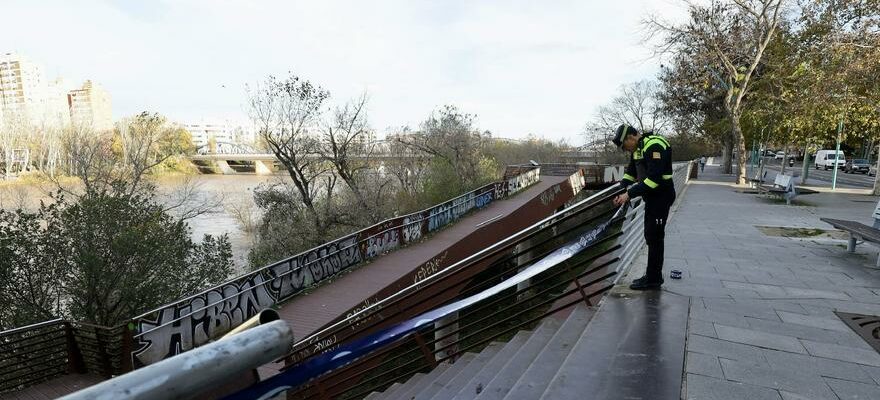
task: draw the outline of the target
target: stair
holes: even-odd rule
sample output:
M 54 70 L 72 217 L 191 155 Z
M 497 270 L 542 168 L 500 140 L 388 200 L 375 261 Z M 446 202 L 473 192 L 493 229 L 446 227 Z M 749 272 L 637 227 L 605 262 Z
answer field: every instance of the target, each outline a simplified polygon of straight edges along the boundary
M 631 399 L 679 399 L 689 299 L 675 294 L 655 292 L 636 296 L 609 296 L 598 312 L 583 305 L 576 305 L 563 322 L 550 318 L 544 320 L 533 332 L 520 331 L 507 343 L 492 343 L 478 354 L 465 354 L 454 364 L 442 364 L 429 374 L 416 374 L 396 389 L 394 384 L 383 393 L 374 393 L 366 398 L 393 400 L 482 400 Z
M 416 374 L 404 383 L 395 383 L 383 392 L 372 393 L 365 398 L 373 400 L 433 400 L 463 399 L 475 400 L 502 400 L 516 384 L 536 391 L 538 397 L 556 370 L 547 371 L 547 364 L 554 362 L 557 369 L 574 342 L 581 334 L 593 311 L 585 306 L 576 306 L 564 322 L 552 318 L 546 319 L 533 332 L 525 331 L 518 332 L 508 343 L 493 342 L 487 345 L 479 354 L 465 353 L 453 364 L 442 364 L 429 374 Z M 549 374 L 542 386 L 525 378 L 527 372 L 537 368 L 537 364 L 541 366 L 541 374 Z

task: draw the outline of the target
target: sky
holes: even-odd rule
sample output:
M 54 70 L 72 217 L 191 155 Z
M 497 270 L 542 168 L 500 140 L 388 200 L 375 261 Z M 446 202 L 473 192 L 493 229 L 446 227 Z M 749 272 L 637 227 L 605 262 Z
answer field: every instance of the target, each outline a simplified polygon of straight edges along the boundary
M 555 1 L 402 0 L 398 1 L 232 1 L 210 0 L 97 1 L 4 0 L 0 10 L 0 53 L 17 52 L 44 66 L 51 80 L 58 75 L 75 84 L 89 78 L 103 86 L 112 96 L 114 119 L 146 110 L 158 112 L 182 123 L 208 119 L 229 119 L 243 124 L 247 119 L 245 88 L 273 75 L 295 74 L 330 91 L 332 105 L 341 104 L 367 92 L 370 125 L 380 134 L 399 126 L 417 127 L 431 112 L 448 103 L 476 116 L 479 130 L 491 130 L 496 137 L 523 138 L 529 134 L 581 145 L 583 127 L 593 116 L 597 107 L 610 101 L 622 84 L 655 77 L 660 64 L 645 43 L 641 22 L 651 13 L 676 21 L 684 15 L 684 4 L 679 0 Z

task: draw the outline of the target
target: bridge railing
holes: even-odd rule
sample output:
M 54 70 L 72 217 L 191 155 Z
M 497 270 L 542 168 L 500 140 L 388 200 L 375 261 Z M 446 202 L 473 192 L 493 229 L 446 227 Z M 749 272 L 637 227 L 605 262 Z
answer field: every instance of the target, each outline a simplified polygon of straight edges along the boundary
M 113 328 L 59 319 L 53 320 L 0 332 L 0 393 L 12 391 L 69 373 L 89 373 L 109 377 L 129 371 L 131 367 L 126 356 L 130 351 L 131 336 L 127 334 L 127 328 L 122 325 Z
M 617 259 L 613 254 L 621 247 L 616 242 L 622 233 L 623 208 L 612 207 L 610 199 L 623 190 L 616 187 L 610 187 L 483 250 L 297 343 L 288 365 L 281 373 L 232 398 L 253 398 L 279 387 L 295 387 L 295 398 L 356 398 L 471 351 L 477 350 L 491 341 L 536 323 L 544 317 L 581 302 L 592 306 L 600 295 L 612 287 Z
M 420 330 L 411 337 L 321 377 L 298 389 L 297 398 L 313 398 L 358 397 L 416 373 L 515 331 L 561 309 L 581 301 L 589 305 L 618 279 L 610 278 L 622 272 L 630 264 L 644 244 L 642 227 L 644 206 L 639 198 L 624 215 L 615 214 L 603 236 L 594 240 L 579 260 L 570 260 L 552 270 L 544 271 L 528 285 L 508 290 L 465 310 L 459 315 L 434 324 L 433 328 Z M 527 266 L 540 262 L 560 245 L 560 241 L 593 229 L 608 219 L 612 211 L 608 200 L 623 190 L 611 187 L 496 244 L 395 295 L 364 310 L 347 319 L 299 341 L 287 361 L 286 371 L 312 365 L 337 349 L 372 335 L 422 311 L 445 304 L 456 298 L 475 294 L 503 281 Z M 673 178 L 676 189 L 680 192 L 687 179 L 688 164 L 675 164 Z M 491 271 L 476 278 L 467 270 L 476 268 Z
M 233 279 L 197 294 L 161 307 L 134 318 L 132 362 L 135 368 L 155 362 L 200 345 L 220 336 L 265 308 L 270 307 L 348 269 L 406 244 L 418 242 L 425 236 L 453 222 L 465 214 L 520 191 L 538 181 L 540 169 L 533 167 L 522 173 L 499 182 L 494 182 L 425 210 L 385 221 L 352 234 Z

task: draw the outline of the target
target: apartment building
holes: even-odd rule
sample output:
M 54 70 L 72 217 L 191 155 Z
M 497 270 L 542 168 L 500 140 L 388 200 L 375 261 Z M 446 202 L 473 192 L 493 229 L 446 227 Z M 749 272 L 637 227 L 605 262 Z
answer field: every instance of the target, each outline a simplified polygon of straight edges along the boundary
M 111 99 L 109 93 L 100 86 L 90 80 L 86 80 L 81 87 L 68 92 L 67 97 L 67 103 L 69 108 L 71 123 L 76 126 L 90 126 L 96 131 L 105 131 L 113 129 Z

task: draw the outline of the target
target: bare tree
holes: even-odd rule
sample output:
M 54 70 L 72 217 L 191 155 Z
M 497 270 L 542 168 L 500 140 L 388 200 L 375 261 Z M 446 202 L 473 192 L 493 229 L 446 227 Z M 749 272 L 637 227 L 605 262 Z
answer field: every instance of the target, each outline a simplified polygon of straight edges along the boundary
M 384 144 L 385 151 L 388 155 L 389 161 L 385 163 L 385 170 L 395 178 L 401 191 L 402 191 L 412 198 L 417 194 L 427 171 L 431 156 L 427 153 L 406 144 L 412 141 L 404 137 L 413 133 L 409 127 L 402 127 L 397 132 L 389 134 Z
M 18 114 L 10 114 L 5 115 L 0 126 L 0 151 L 3 157 L 2 159 L 4 167 L 3 172 L 5 179 L 10 179 L 15 171 L 16 159 L 16 153 L 22 149 L 27 147 L 27 133 L 29 129 L 29 124 L 26 118 Z
M 396 140 L 416 150 L 424 152 L 445 162 L 456 171 L 458 175 L 466 186 L 474 185 L 479 178 L 481 170 L 479 166 L 481 159 L 481 148 L 484 144 L 482 135 L 475 127 L 475 116 L 471 114 L 461 113 L 456 106 L 448 105 L 431 114 L 422 124 L 420 132 L 397 136 Z
M 78 177 L 86 192 L 98 192 L 107 191 L 117 178 L 117 158 L 112 149 L 112 138 L 108 133 L 100 134 L 92 130 L 90 126 L 82 125 L 76 125 L 68 128 L 64 133 L 62 139 L 63 152 L 68 176 Z M 50 177 L 61 190 L 70 195 L 78 197 L 79 193 L 55 177 Z
M 156 113 L 143 112 L 130 119 L 125 120 L 118 125 L 115 139 L 121 149 L 121 172 L 129 183 L 131 192 L 138 190 L 143 178 L 148 172 L 176 155 L 192 151 L 192 145 L 190 139 L 180 130 L 170 125 L 164 117 Z
M 737 152 L 740 160 L 736 175 L 738 184 L 745 183 L 746 165 L 744 161 L 745 143 L 740 123 L 745 97 L 749 90 L 750 82 L 763 57 L 765 50 L 776 32 L 781 16 L 781 11 L 784 0 L 735 0 L 729 1 L 713 0 L 706 6 L 689 3 L 690 20 L 682 25 L 669 24 L 657 18 L 652 18 L 647 21 L 650 35 L 661 34 L 664 39 L 657 50 L 676 52 L 686 49 L 712 68 L 713 75 L 725 90 L 724 106 Z M 730 164 L 726 168 L 730 173 Z
M 263 82 L 247 89 L 250 117 L 257 127 L 259 138 L 279 160 L 288 173 L 315 226 L 319 227 L 324 224 L 316 207 L 315 200 L 319 193 L 316 187 L 318 177 L 328 170 L 318 151 L 318 138 L 315 132 L 321 116 L 322 107 L 330 93 L 317 86 L 292 74 L 282 80 L 270 76 Z
M 375 172 L 375 165 L 379 160 L 374 156 L 380 150 L 374 140 L 375 134 L 368 125 L 367 108 L 368 96 L 364 94 L 356 99 L 336 108 L 328 120 L 323 125 L 319 150 L 321 157 L 332 165 L 336 175 L 346 184 L 358 204 L 368 215 L 369 222 L 378 222 L 384 217 L 382 213 L 384 193 L 389 181 L 378 176 Z
M 644 80 L 628 84 L 620 85 L 619 94 L 608 104 L 598 108 L 595 118 L 595 126 L 611 132 L 620 124 L 625 123 L 638 128 L 644 132 L 648 131 L 663 132 L 669 125 L 669 120 L 663 112 L 661 103 L 658 98 L 657 82 Z

